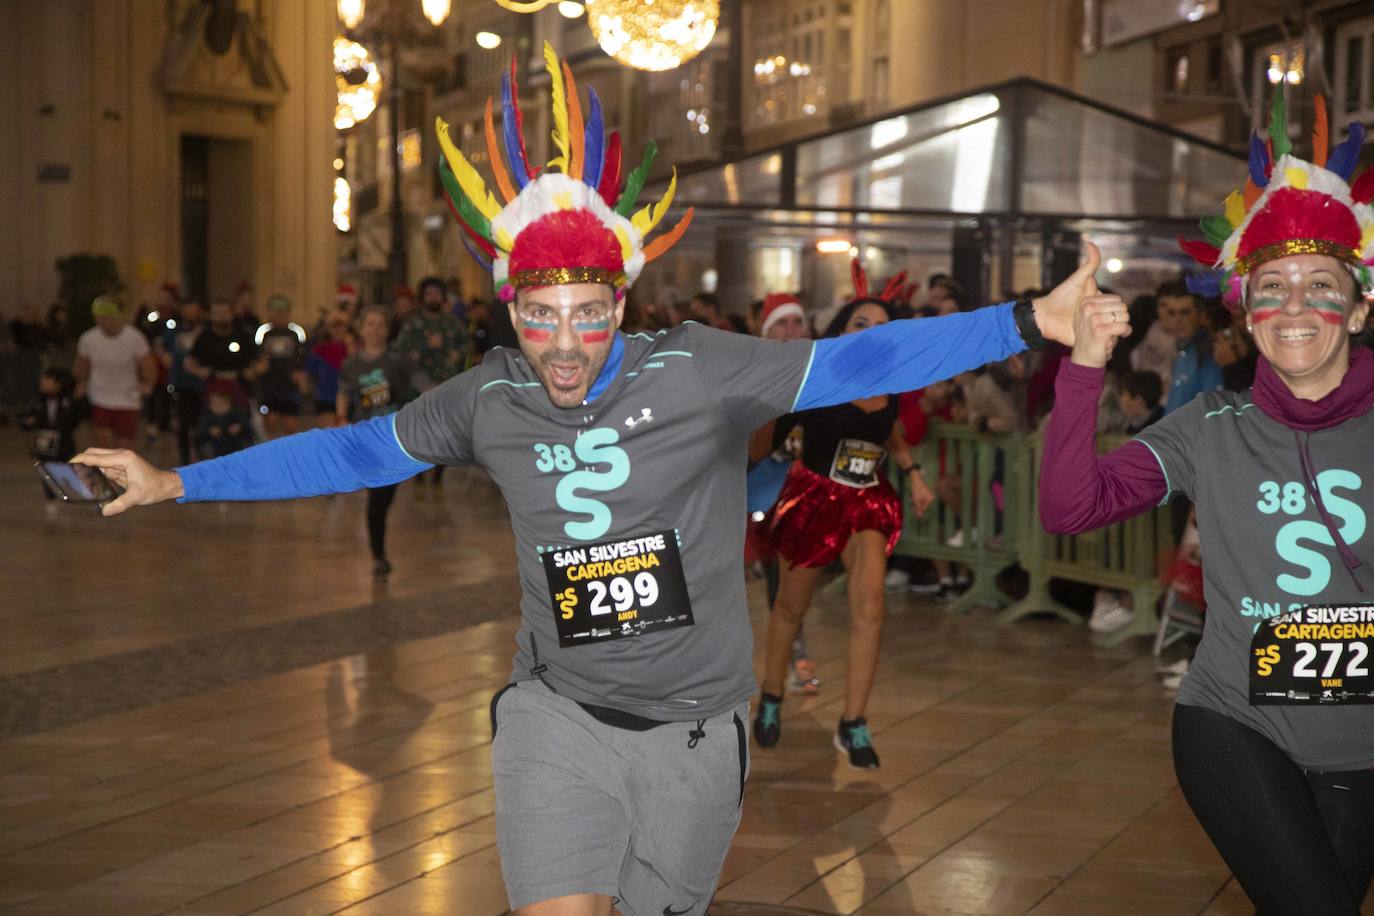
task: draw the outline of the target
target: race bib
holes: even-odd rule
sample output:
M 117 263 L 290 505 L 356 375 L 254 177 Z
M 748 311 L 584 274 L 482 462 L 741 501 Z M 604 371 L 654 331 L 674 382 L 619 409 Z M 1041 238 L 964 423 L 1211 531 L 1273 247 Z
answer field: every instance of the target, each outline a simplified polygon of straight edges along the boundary
M 640 636 L 646 633 L 694 625 L 675 531 L 664 532 L 545 552 L 543 559 L 560 646 L 566 648 L 604 641 Z
M 838 444 L 829 477 L 832 481 L 856 488 L 866 488 L 874 486 L 878 483 L 877 471 L 885 455 L 885 449 L 868 441 L 856 439 L 842 439 Z
M 1374 605 L 1310 606 L 1264 622 L 1253 637 L 1250 664 L 1250 701 L 1252 705 L 1325 705 L 1374 703 L 1374 656 Z
M 265 351 L 268 357 L 274 359 L 289 359 L 297 356 L 297 341 L 294 336 L 274 335 L 266 339 Z
M 60 434 L 58 430 L 45 429 L 35 430 L 33 437 L 32 452 L 35 456 L 46 457 L 58 457 L 60 449 Z

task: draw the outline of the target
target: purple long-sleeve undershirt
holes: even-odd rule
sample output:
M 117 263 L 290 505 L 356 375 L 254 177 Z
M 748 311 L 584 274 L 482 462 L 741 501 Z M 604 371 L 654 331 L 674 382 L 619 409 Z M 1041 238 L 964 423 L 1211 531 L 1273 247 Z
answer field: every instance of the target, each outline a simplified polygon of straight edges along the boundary
M 1040 474 L 1039 509 L 1042 526 L 1051 533 L 1071 534 L 1103 527 L 1133 516 L 1162 502 L 1168 491 L 1165 475 L 1155 455 L 1142 443 L 1134 440 L 1099 458 L 1096 446 L 1096 418 L 1105 370 L 1080 366 L 1065 358 L 1060 367 L 1055 386 L 1055 402 L 1047 428 Z

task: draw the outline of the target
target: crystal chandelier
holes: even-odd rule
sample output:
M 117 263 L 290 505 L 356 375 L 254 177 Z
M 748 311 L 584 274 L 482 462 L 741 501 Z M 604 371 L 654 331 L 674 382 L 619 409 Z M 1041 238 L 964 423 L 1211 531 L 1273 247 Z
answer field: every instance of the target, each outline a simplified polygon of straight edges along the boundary
M 588 19 L 593 35 L 606 53 L 622 63 L 636 69 L 656 71 L 673 69 L 697 56 L 713 40 L 719 16 L 719 0 L 586 0 Z

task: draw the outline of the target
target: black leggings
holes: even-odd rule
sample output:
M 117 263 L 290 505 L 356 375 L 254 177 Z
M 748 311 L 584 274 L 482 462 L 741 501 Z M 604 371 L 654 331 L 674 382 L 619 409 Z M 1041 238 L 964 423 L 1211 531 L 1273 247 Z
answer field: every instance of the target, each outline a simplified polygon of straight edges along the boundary
M 173 395 L 177 420 L 176 441 L 180 465 L 190 465 L 193 452 L 193 440 L 198 423 L 201 406 L 200 391 L 177 389 Z
M 1252 902 L 1263 916 L 1318 914 L 1325 916 L 1358 916 L 1374 870 L 1374 771 L 1330 772 L 1304 771 L 1267 737 L 1229 717 L 1199 706 L 1176 705 L 1173 723 L 1173 755 L 1178 782 L 1195 815 Z
M 398 485 L 390 485 L 381 487 L 368 489 L 367 506 L 367 526 L 370 549 L 375 559 L 381 559 L 385 557 L 386 518 Z

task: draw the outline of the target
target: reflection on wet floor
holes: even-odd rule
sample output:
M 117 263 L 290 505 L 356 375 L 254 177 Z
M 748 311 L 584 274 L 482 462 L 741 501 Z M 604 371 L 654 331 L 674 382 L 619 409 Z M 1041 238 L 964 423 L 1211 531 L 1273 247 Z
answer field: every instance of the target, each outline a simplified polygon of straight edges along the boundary
M 21 460 L 0 457 L 0 525 L 28 532 L 0 560 L 5 590 L 0 619 L 8 638 L 0 656 L 0 823 L 0 909 L 7 913 L 254 913 L 499 914 L 506 911 L 492 818 L 488 700 L 508 678 L 515 626 L 508 521 L 485 482 L 453 476 L 443 503 L 398 498 L 392 533 L 396 571 L 385 589 L 373 590 L 365 551 L 361 495 L 287 505 L 167 508 L 119 522 L 45 511 Z M 1046 620 L 998 628 L 984 611 L 956 618 L 913 596 L 892 599 L 879 679 L 869 717 L 885 765 L 877 772 L 852 772 L 829 745 L 843 694 L 845 612 L 834 596 L 820 594 L 807 637 L 826 683 L 819 697 L 786 700 L 782 744 L 754 754 L 743 822 L 725 867 L 713 913 L 730 916 L 808 913 L 920 914 L 1248 914 L 1253 912 L 1188 812 L 1174 782 L 1169 753 L 1170 698 L 1158 688 L 1146 647 L 1095 649 L 1082 629 Z M 750 590 L 756 635 L 767 619 L 757 582 Z

